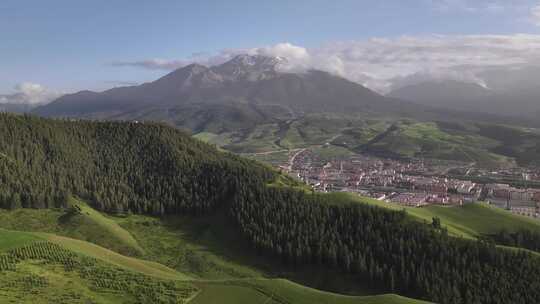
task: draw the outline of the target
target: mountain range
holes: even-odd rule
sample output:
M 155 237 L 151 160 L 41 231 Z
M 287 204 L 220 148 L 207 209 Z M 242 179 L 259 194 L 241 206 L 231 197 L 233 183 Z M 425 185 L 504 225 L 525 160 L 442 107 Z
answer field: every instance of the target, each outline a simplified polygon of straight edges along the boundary
M 517 72 L 512 83 L 503 86 L 496 70 L 485 76 L 489 79 L 490 89 L 477 84 L 454 81 L 430 81 L 399 88 L 384 96 L 345 78 L 319 70 L 310 70 L 293 72 L 283 68 L 287 63 L 286 58 L 255 55 L 238 55 L 231 60 L 219 65 L 208 67 L 198 64 L 192 64 L 176 70 L 154 81 L 139 85 L 114 88 L 103 92 L 83 91 L 62 96 L 50 103 L 36 108 L 33 113 L 48 117 L 72 117 L 94 119 L 135 120 L 158 120 L 196 133 L 206 131 L 217 133 L 248 129 L 260 124 L 294 119 L 308 113 L 356 113 L 373 117 L 402 117 L 424 120 L 450 120 L 459 119 L 534 124 L 534 115 L 540 111 L 540 106 L 534 96 L 540 96 L 540 92 L 524 89 L 530 87 Z
M 487 108 L 487 105 L 497 94 L 477 84 L 454 81 L 431 81 L 427 82 L 423 82 L 399 88 L 387 95 L 398 99 L 414 101 L 421 104 L 456 110 L 471 111 L 490 111 L 493 109 Z
M 482 134 L 481 130 L 500 128 L 491 124 L 523 125 L 538 127 L 538 121 L 531 116 L 499 115 L 514 110 L 500 92 L 479 85 L 453 81 L 426 82 L 401 88 L 385 96 L 344 78 L 319 70 L 292 72 L 283 68 L 287 63 L 286 59 L 278 57 L 240 55 L 220 65 L 208 67 L 198 64 L 192 64 L 176 70 L 154 81 L 136 86 L 119 87 L 102 92 L 84 91 L 63 96 L 49 104 L 37 108 L 32 112 L 41 116 L 126 121 L 159 121 L 194 134 L 199 138 L 236 153 L 260 153 L 318 146 L 327 143 L 350 150 L 402 157 L 429 156 L 438 159 L 473 161 L 480 165 L 500 167 L 515 163 L 532 164 L 537 154 L 534 150 L 540 140 L 536 134 L 519 128 L 508 131 L 518 137 L 505 136 L 493 138 L 493 133 Z M 466 127 L 448 128 L 450 122 L 453 127 L 456 121 Z
M 519 71 L 508 77 L 510 79 L 500 80 L 505 76 L 501 75 L 497 76 L 497 71 L 485 75 L 486 83 L 483 85 L 459 81 L 447 80 L 427 81 L 401 87 L 390 92 L 387 96 L 404 100 L 413 101 L 419 104 L 438 107 L 458 111 L 478 112 L 507 117 L 534 118 L 540 113 L 540 90 L 537 85 L 525 80 L 522 75 L 530 72 Z
M 114 88 L 100 93 L 88 91 L 84 91 L 63 96 L 49 104 L 36 109 L 35 113 L 43 116 L 56 117 L 75 117 L 113 119 L 145 119 L 157 116 L 176 125 L 187 113 L 192 117 L 204 116 L 209 119 L 222 113 L 229 111 L 233 120 L 254 119 L 259 122 L 277 117 L 297 116 L 303 113 L 316 112 L 369 112 L 391 114 L 402 112 L 411 114 L 424 108 L 380 95 L 361 85 L 323 71 L 313 70 L 298 73 L 284 72 L 279 68 L 287 59 L 275 57 L 240 55 L 220 65 L 209 67 L 197 64 L 192 64 L 174 71 L 155 81 L 136 86 Z M 201 118 L 186 125 L 202 124 L 205 118 Z
M 35 106 L 30 104 L 8 103 L 0 103 L 0 112 L 22 113 L 30 112 L 31 110 L 35 108 Z
M 26 94 L 22 92 L 6 95 L 0 95 L 0 112 L 4 112 L 23 113 L 31 111 L 42 104 L 37 103 L 33 102 L 29 102 L 30 97 Z

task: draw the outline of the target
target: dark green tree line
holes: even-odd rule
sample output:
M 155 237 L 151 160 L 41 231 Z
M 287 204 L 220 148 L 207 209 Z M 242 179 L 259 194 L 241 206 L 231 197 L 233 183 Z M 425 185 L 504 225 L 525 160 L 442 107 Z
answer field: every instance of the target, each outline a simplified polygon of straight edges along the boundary
M 540 303 L 540 260 L 526 252 L 497 249 L 491 242 L 477 242 L 449 237 L 437 218 L 429 225 L 410 221 L 406 214 L 359 204 L 336 204 L 331 196 L 312 194 L 281 187 L 268 187 L 268 183 L 276 178 L 276 173 L 263 165 L 217 150 L 211 146 L 195 140 L 180 131 L 158 124 L 49 120 L 28 116 L 0 114 L 0 206 L 6 208 L 44 208 L 65 207 L 71 194 L 88 200 L 98 210 L 115 213 L 130 212 L 156 215 L 209 213 L 220 209 L 228 212 L 245 238 L 259 251 L 294 267 L 302 265 L 324 265 L 359 275 L 402 294 L 442 303 Z
M 523 248 L 538 252 L 540 252 L 540 234 L 529 230 L 522 229 L 514 232 L 511 232 L 506 230 L 502 230 L 498 233 L 493 236 L 494 241 L 497 243 L 508 246 Z
M 302 192 L 285 189 L 262 187 L 253 187 L 239 192 L 232 208 L 231 216 L 235 217 L 242 232 L 259 252 L 265 253 L 292 265 L 322 264 L 331 267 L 341 267 L 343 271 L 361 275 L 403 294 L 441 303 L 540 303 L 540 259 L 522 251 L 513 251 L 496 248 L 493 243 L 460 239 L 448 236 L 445 230 L 435 229 L 430 225 L 413 222 L 403 213 L 355 203 L 340 205 L 334 204 L 331 196 L 306 194 Z
M 40 208 L 65 207 L 68 195 L 76 195 L 89 200 L 96 209 L 109 212 L 132 212 L 158 215 L 185 212 L 197 214 L 213 210 L 227 201 L 236 188 L 256 182 L 265 182 L 274 178 L 275 173 L 262 165 L 227 153 L 217 151 L 214 147 L 193 139 L 179 131 L 159 124 L 140 124 L 130 123 L 47 120 L 29 116 L 18 116 L 0 113 L 0 206 L 7 208 Z

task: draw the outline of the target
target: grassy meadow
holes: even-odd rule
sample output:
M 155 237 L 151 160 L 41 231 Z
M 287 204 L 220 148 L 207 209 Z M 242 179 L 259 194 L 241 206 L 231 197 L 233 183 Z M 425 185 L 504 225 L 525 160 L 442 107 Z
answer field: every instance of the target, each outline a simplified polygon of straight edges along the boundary
M 523 216 L 513 214 L 505 210 L 481 202 L 452 207 L 442 206 L 430 206 L 419 208 L 407 207 L 363 197 L 354 194 L 346 193 L 334 193 L 333 195 L 338 202 L 357 202 L 394 210 L 405 210 L 409 216 L 415 220 L 430 223 L 434 217 L 440 218 L 442 226 L 447 228 L 450 234 L 458 237 L 473 238 L 494 234 L 503 229 L 510 231 L 515 231 L 524 229 L 533 231 L 540 232 L 540 221 Z
M 267 161 L 260 153 L 307 148 L 312 148 L 324 158 L 340 157 L 361 152 L 385 157 L 404 158 L 416 157 L 473 163 L 486 167 L 506 167 L 518 164 L 524 165 L 538 164 L 540 141 L 540 130 L 503 125 L 469 122 L 426 122 L 385 118 L 372 119 L 365 117 L 352 117 L 347 115 L 327 114 L 308 114 L 293 121 L 279 123 L 259 125 L 236 132 L 214 133 L 204 131 L 194 136 L 199 139 L 215 144 L 225 149 L 236 153 L 257 155 L 256 159 Z M 321 149 L 326 143 L 332 149 Z M 273 162 L 270 156 L 268 162 Z
M 80 200 L 73 199 L 72 203 L 81 207 L 81 216 L 90 218 L 70 222 L 70 229 L 61 233 L 67 210 L 30 210 L 0 211 L 0 264 L 2 255 L 9 255 L 15 252 L 44 252 L 39 256 L 29 256 L 0 271 L 0 297 L 10 303 L 34 303 L 38 302 L 115 304 L 120 303 L 146 303 L 139 290 L 146 290 L 154 303 L 196 303 L 200 304 L 223 303 L 340 303 L 376 304 L 383 303 L 414 304 L 423 302 L 394 295 L 371 287 L 354 276 L 348 276 L 331 269 L 297 269 L 293 271 L 252 252 L 246 243 L 240 241 L 235 230 L 225 217 L 217 215 L 198 218 L 176 216 L 159 218 L 137 215 L 117 217 L 102 214 L 94 210 Z M 88 232 L 90 223 L 97 231 L 92 237 L 102 237 L 104 229 L 111 239 L 98 245 L 86 236 L 78 237 Z M 330 292 L 324 292 L 294 282 L 355 295 L 346 296 Z M 127 245 L 139 249 L 127 252 L 132 256 L 121 254 Z M 114 278 L 121 283 L 115 284 L 108 278 Z M 29 230 L 33 232 L 14 231 L 8 229 Z

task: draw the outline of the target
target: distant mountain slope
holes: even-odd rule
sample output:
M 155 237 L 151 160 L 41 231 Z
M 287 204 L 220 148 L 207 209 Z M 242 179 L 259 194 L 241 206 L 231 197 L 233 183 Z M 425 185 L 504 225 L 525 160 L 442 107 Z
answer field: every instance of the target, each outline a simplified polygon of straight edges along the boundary
M 539 164 L 540 154 L 540 129 L 534 128 L 513 127 L 508 125 L 476 122 L 456 122 L 440 121 L 430 122 L 408 119 L 373 119 L 368 116 L 357 115 L 338 115 L 334 114 L 307 114 L 288 123 L 276 123 L 262 124 L 246 132 L 231 132 L 220 134 L 209 132 L 198 134 L 199 138 L 215 144 L 233 152 L 250 154 L 260 160 L 266 160 L 268 152 L 275 152 L 307 148 L 315 151 L 320 157 L 323 150 L 330 152 L 346 151 L 360 153 L 366 153 L 383 157 L 404 159 L 419 158 L 460 161 L 486 167 L 501 168 L 518 164 L 524 166 L 533 166 Z M 287 162 L 287 153 L 283 153 L 285 158 L 274 164 L 278 165 Z
M 22 113 L 24 113 L 32 111 L 32 110 L 37 106 L 28 104 L 10 103 L 0 103 L 0 112 Z
M 427 106 L 432 106 L 455 111 L 485 113 L 505 117 L 518 117 L 528 120 L 540 113 L 540 90 L 530 84 L 530 81 L 525 81 L 521 84 L 517 83 L 509 87 L 501 83 L 495 81 L 488 83 L 491 87 L 485 88 L 477 84 L 448 80 L 438 81 L 424 82 L 399 88 L 389 93 L 387 96 L 415 102 Z
M 493 113 L 489 102 L 496 97 L 496 93 L 485 88 L 477 84 L 454 81 L 434 81 L 432 82 L 423 82 L 418 84 L 406 86 L 392 91 L 388 96 L 405 100 L 413 101 L 425 105 L 433 106 L 455 110 L 483 112 Z
M 121 87 L 99 92 L 84 91 L 64 96 L 47 105 L 36 108 L 32 113 L 49 117 L 67 117 L 104 120 L 137 121 L 142 122 L 151 121 L 165 123 L 193 134 L 208 134 L 224 149 L 238 153 L 261 152 L 323 144 L 341 137 L 340 145 L 360 142 L 353 133 L 342 136 L 334 131 L 335 127 L 354 128 L 354 124 L 347 127 L 337 121 L 351 121 L 350 117 L 398 121 L 404 119 L 413 119 L 420 122 L 439 121 L 451 121 L 492 122 L 540 127 L 540 123 L 534 116 L 518 116 L 506 99 L 501 99 L 498 91 L 489 90 L 477 85 L 452 81 L 424 83 L 399 89 L 385 97 L 359 84 L 326 72 L 315 70 L 294 73 L 282 68 L 287 59 L 275 57 L 240 55 L 220 65 L 208 67 L 198 64 L 192 64 L 176 70 L 154 81 L 137 86 Z M 437 143 L 438 151 L 423 156 L 447 159 L 485 159 L 484 163 L 494 164 L 506 161 L 492 155 L 453 147 L 454 143 L 444 142 L 447 138 L 441 138 Z M 387 148 L 398 147 L 393 155 L 404 156 L 414 156 L 426 150 L 434 150 L 432 146 L 418 147 L 419 141 L 413 142 L 414 147 L 402 153 L 410 144 L 402 141 L 406 146 L 399 146 L 399 140 L 394 137 L 388 137 L 389 143 L 371 147 L 363 151 L 386 152 Z M 309 115 L 334 114 L 336 123 L 329 124 L 323 120 L 311 121 Z M 518 156 L 523 153 L 514 151 L 512 156 Z
M 489 138 L 483 137 L 478 135 L 478 130 L 474 129 L 474 125 L 468 126 L 470 129 L 459 131 L 446 129 L 435 123 L 423 123 L 408 121 L 403 121 L 395 123 L 368 142 L 359 146 L 357 151 L 367 152 L 386 157 L 408 158 L 419 157 L 424 157 L 432 159 L 436 159 L 457 160 L 467 162 L 474 162 L 481 166 L 494 167 L 503 167 L 511 164 L 511 160 L 494 152 L 498 146 L 505 144 Z M 539 141 L 537 136 L 534 140 Z M 525 162 L 525 160 L 518 160 Z
M 154 108 L 169 109 L 197 104 L 219 105 L 241 103 L 247 104 L 280 106 L 293 112 L 323 112 L 328 111 L 339 112 L 354 111 L 373 112 L 389 114 L 401 111 L 413 112 L 418 109 L 413 105 L 386 98 L 358 84 L 326 72 L 313 70 L 301 73 L 280 72 L 279 66 L 285 59 L 260 56 L 241 55 L 221 65 L 210 67 L 194 64 L 179 69 L 155 81 L 137 86 L 116 88 L 100 93 L 87 91 L 66 95 L 49 104 L 35 110 L 36 114 L 47 116 L 63 116 L 107 118 L 117 115 L 127 116 L 126 113 Z

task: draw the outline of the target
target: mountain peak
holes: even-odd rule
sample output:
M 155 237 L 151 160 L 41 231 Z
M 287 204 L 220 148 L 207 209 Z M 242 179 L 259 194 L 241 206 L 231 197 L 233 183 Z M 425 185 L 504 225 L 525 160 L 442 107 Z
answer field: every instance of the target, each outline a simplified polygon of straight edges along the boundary
M 278 66 L 286 61 L 283 57 L 273 57 L 261 55 L 256 55 L 242 54 L 236 56 L 232 59 L 220 65 L 212 67 L 212 70 L 216 73 L 224 77 L 224 79 L 235 81 L 239 80 L 256 81 L 271 78 L 277 75 L 277 70 Z
M 209 69 L 205 66 L 197 63 L 192 63 L 180 69 L 191 71 L 190 72 L 194 74 L 198 74 L 207 70 Z
M 230 64 L 246 66 L 265 66 L 269 68 L 272 68 L 282 63 L 285 59 L 281 57 L 270 57 L 272 56 L 257 55 L 241 54 L 236 56 L 228 62 Z
M 278 106 L 292 111 L 305 112 L 328 111 L 347 111 L 351 109 L 364 109 L 368 106 L 372 109 L 386 109 L 383 103 L 383 97 L 360 85 L 329 73 L 315 70 L 305 73 L 282 72 L 279 65 L 288 63 L 284 58 L 245 54 L 237 56 L 222 64 L 210 67 L 197 64 L 192 64 L 176 70 L 155 81 L 146 83 L 139 86 L 118 88 L 95 94 L 68 96 L 47 107 L 44 107 L 35 112 L 43 115 L 58 116 L 77 115 L 91 113 L 102 116 L 106 113 L 118 113 L 158 107 L 189 106 L 204 104 L 236 103 Z
M 206 78 L 215 78 L 207 74 L 213 74 L 208 67 L 197 63 L 193 63 L 178 69 L 168 74 L 154 82 L 155 83 L 160 84 L 159 90 L 163 90 L 166 91 L 174 87 L 184 89 L 202 81 Z

